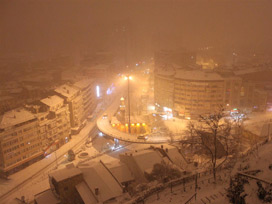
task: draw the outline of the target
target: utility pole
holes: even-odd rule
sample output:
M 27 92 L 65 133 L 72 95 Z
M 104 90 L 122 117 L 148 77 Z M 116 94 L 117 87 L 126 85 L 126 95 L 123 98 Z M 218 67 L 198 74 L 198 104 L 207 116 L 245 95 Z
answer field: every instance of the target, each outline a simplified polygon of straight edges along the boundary
M 57 150 L 55 150 L 55 154 L 56 166 L 56 170 L 58 166 L 57 157 Z
M 129 120 L 128 127 L 129 135 L 131 133 L 131 129 L 130 118 L 130 85 L 129 80 L 130 82 L 130 76 L 129 75 L 127 76 L 128 80 L 127 78 L 128 82 L 128 108 Z

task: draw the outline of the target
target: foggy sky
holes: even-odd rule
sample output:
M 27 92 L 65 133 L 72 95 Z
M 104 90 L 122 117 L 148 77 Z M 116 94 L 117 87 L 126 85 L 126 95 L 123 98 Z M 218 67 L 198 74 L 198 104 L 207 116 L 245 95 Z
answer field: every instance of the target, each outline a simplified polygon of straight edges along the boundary
M 151 54 L 155 50 L 163 48 L 174 48 L 183 47 L 196 48 L 204 46 L 211 46 L 236 47 L 243 46 L 258 49 L 272 46 L 272 1 L 256 0 L 257 1 L 223 0 L 103 0 L 5 0 L 0 0 L 0 39 L 2 52 L 13 53 L 27 52 L 44 54 L 49 53 L 72 53 L 81 50 L 121 50 L 124 45 L 124 37 L 129 43 L 131 48 L 137 53 Z M 125 31 L 121 33 L 122 26 L 125 26 Z

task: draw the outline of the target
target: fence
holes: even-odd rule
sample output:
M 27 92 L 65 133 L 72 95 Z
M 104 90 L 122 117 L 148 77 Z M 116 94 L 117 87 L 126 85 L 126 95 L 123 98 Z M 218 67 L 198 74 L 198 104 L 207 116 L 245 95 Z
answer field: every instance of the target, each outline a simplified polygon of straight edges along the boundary
M 170 189 L 171 193 L 173 193 L 173 191 L 178 191 L 185 192 L 188 190 L 196 190 L 201 185 L 206 183 L 212 183 L 213 181 L 213 171 L 211 170 L 207 170 L 205 171 L 204 171 L 189 175 L 184 175 L 183 177 L 176 179 L 170 181 L 162 184 L 159 184 L 148 189 L 144 191 L 133 199 L 128 202 L 128 203 L 132 204 L 139 203 L 144 203 L 145 200 L 151 196 L 157 194 L 157 197 L 159 197 L 159 193 L 164 190 L 168 188 Z M 224 169 L 224 164 L 227 164 L 231 160 L 227 159 L 222 162 L 222 163 L 218 165 L 216 171 L 218 172 Z M 217 174 L 217 179 L 221 180 L 228 177 L 227 173 L 223 173 L 223 175 L 219 174 Z
M 186 200 L 184 204 L 188 204 L 192 202 L 191 201 L 193 200 L 194 197 L 196 201 L 196 197 L 197 193 L 194 193 L 187 201 Z
M 160 192 L 168 188 L 170 188 L 171 193 L 173 192 L 173 188 L 179 186 L 180 188 L 174 190 L 177 191 L 183 190 L 183 192 L 186 192 L 186 188 L 191 190 L 195 188 L 195 190 L 201 185 L 207 183 L 211 183 L 213 180 L 213 174 L 212 169 L 209 170 L 207 170 L 190 175 L 185 176 L 181 178 L 175 179 L 163 184 L 159 184 L 144 191 L 133 199 L 128 202 L 129 203 L 133 204 L 138 203 L 144 203 L 146 199 L 155 194 L 159 195 Z M 237 160 L 233 158 L 228 157 L 216 167 L 216 172 L 220 172 L 225 169 L 229 169 L 233 167 Z M 262 146 L 267 143 L 267 139 L 257 144 L 246 152 L 240 155 L 240 159 L 242 159 L 254 153 L 261 146 Z M 230 178 L 229 177 L 224 171 L 223 175 L 217 174 L 217 179 Z M 188 203 L 191 202 L 192 198 L 188 199 Z M 194 194 L 194 195 L 196 199 L 196 194 Z

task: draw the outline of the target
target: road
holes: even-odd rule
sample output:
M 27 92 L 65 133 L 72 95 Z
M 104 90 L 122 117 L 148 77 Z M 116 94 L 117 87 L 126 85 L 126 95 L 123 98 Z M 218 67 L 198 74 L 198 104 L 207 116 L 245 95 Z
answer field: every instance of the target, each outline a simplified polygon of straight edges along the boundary
M 97 126 L 99 130 L 108 136 L 114 138 L 118 139 L 122 141 L 134 143 L 155 144 L 168 143 L 175 142 L 180 140 L 183 138 L 178 134 L 171 134 L 173 135 L 167 134 L 151 134 L 147 135 L 147 139 L 138 139 L 138 136 L 135 134 L 130 134 L 123 132 L 120 131 L 111 126 L 109 120 L 115 113 L 120 104 L 120 100 L 115 100 L 107 109 L 105 112 L 108 116 L 107 118 L 103 118 L 102 116 L 97 119 Z

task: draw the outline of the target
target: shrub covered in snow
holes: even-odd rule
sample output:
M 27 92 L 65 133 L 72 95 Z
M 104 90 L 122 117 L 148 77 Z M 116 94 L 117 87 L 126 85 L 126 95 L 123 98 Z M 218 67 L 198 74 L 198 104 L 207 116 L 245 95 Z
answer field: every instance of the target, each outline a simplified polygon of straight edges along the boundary
M 258 192 L 258 198 L 264 202 L 271 203 L 272 199 L 272 187 L 270 186 L 268 186 L 264 188 L 261 182 L 259 181 L 257 181 L 258 190 L 257 194 Z
M 230 179 L 230 185 L 227 191 L 227 197 L 228 197 L 230 202 L 236 204 L 245 204 L 245 198 L 247 195 L 244 191 L 244 184 L 249 182 L 246 179 L 242 178 L 237 175 L 232 179 Z
M 178 178 L 181 176 L 181 172 L 177 169 L 163 161 L 162 162 L 154 165 L 151 173 L 145 173 L 146 178 L 150 181 L 152 181 L 156 180 L 160 182 L 166 182 L 173 179 Z

